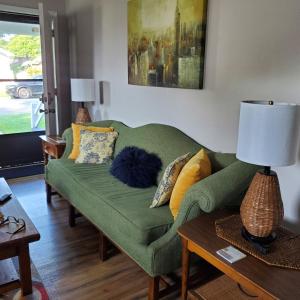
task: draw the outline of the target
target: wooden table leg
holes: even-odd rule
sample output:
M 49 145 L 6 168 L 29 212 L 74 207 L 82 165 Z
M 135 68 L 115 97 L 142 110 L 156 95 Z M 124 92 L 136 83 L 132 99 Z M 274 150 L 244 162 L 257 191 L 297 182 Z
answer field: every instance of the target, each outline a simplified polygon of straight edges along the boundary
M 45 186 L 47 202 L 49 205 L 51 202 L 51 187 L 46 181 L 45 179 Z M 49 156 L 48 153 L 46 153 L 44 149 L 43 151 L 44 163 L 44 172 L 45 170 L 49 160 Z M 44 148 L 44 144 L 43 142 L 43 148 L 42 146 L 43 150 L 45 147 Z
M 160 276 L 152 277 L 149 276 L 149 280 L 148 295 L 148 300 L 158 300 L 159 298 L 159 288 Z
M 51 185 L 49 185 L 45 180 L 46 193 L 46 197 L 48 205 L 49 204 L 51 203 L 52 191 Z
M 69 225 L 70 227 L 74 227 L 76 224 L 76 214 L 75 209 L 73 205 L 69 204 Z
M 106 236 L 100 231 L 99 230 L 99 235 L 100 239 L 99 244 L 99 252 L 101 261 L 106 261 L 108 257 L 108 240 Z
M 189 272 L 189 268 L 190 254 L 188 248 L 188 242 L 186 239 L 182 238 L 181 237 L 183 247 L 182 248 L 182 300 L 186 300 L 187 298 L 188 284 Z
M 49 159 L 49 154 L 44 150 L 43 151 L 44 164 L 45 168 L 48 163 Z M 43 143 L 43 149 L 45 148 Z
M 20 246 L 19 247 L 18 256 L 19 260 L 20 278 L 22 292 L 23 296 L 24 296 L 28 295 L 32 293 L 32 284 L 31 271 L 31 267 L 29 251 L 29 246 L 28 244 L 24 244 Z

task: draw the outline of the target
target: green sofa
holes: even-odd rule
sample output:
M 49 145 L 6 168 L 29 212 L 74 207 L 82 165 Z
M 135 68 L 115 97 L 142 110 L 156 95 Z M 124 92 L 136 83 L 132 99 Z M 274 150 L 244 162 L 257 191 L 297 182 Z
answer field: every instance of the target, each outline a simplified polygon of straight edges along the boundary
M 194 185 L 188 190 L 178 216 L 174 223 L 168 204 L 159 208 L 149 208 L 156 190 L 156 186 L 144 189 L 134 188 L 129 187 L 110 175 L 109 171 L 110 165 L 75 164 L 73 160 L 67 159 L 72 147 L 72 131 L 69 127 L 63 135 L 66 141 L 66 150 L 60 159 L 50 160 L 45 170 L 45 177 L 48 187 L 52 187 L 67 200 L 74 207 L 90 221 L 107 237 L 130 257 L 143 269 L 150 275 L 150 287 L 157 292 L 157 284 L 159 276 L 173 272 L 181 266 L 181 242 L 177 232 L 179 226 L 203 213 L 208 213 L 225 206 L 239 204 L 257 168 L 256 166 L 243 163 L 237 160 L 234 154 L 217 153 L 206 149 L 212 162 L 213 171 L 212 175 Z M 163 162 L 163 168 L 159 175 L 159 181 L 167 165 L 177 157 L 188 152 L 197 152 L 202 146 L 179 130 L 171 126 L 156 124 L 151 124 L 135 128 L 131 128 L 120 122 L 107 120 L 93 123 L 90 125 L 103 127 L 112 126 L 119 134 L 115 147 L 114 156 L 120 152 L 124 147 L 133 145 L 157 154 Z M 157 298 L 157 293 L 151 290 L 151 299 Z

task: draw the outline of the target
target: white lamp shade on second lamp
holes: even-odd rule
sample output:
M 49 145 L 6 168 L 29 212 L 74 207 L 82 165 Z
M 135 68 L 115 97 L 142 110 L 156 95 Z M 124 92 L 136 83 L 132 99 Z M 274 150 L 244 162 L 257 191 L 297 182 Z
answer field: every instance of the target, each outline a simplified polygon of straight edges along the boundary
M 286 166 L 294 164 L 296 160 L 297 140 L 298 136 L 297 123 L 297 105 L 285 103 L 271 103 L 267 101 L 242 101 L 240 109 L 240 116 L 238 142 L 237 153 L 236 157 L 242 161 L 263 166 Z
M 72 101 L 77 102 L 90 102 L 95 101 L 95 83 L 94 79 L 82 79 L 78 78 L 74 79 L 72 77 L 71 82 L 71 97 Z

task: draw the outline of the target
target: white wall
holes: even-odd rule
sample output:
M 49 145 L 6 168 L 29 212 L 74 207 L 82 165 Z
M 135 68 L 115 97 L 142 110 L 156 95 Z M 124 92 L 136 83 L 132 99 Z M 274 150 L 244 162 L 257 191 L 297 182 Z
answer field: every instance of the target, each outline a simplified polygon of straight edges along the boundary
M 71 32 L 70 30 L 72 53 L 71 58 L 72 76 L 90 77 L 108 82 L 109 88 L 106 92 L 105 104 L 101 107 L 98 102 L 92 109 L 94 113 L 94 119 L 115 119 L 123 121 L 127 124 L 135 126 L 151 122 L 156 122 L 174 125 L 181 129 L 201 143 L 216 151 L 235 152 L 236 148 L 239 111 L 239 101 L 247 99 L 267 99 L 300 103 L 300 0 L 210 0 L 209 3 L 205 82 L 205 90 L 189 90 L 132 86 L 127 83 L 127 0 L 67 0 L 67 12 L 70 18 Z M 285 216 L 289 221 L 300 225 L 300 164 L 299 159 L 297 165 L 278 169 L 285 209 Z

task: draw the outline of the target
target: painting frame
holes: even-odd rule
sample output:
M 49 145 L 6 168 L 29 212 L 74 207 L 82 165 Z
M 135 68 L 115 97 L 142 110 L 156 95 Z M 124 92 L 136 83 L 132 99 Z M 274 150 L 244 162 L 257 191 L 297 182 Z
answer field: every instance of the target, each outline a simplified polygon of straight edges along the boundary
M 171 88 L 192 89 L 203 89 L 204 85 L 207 16 L 208 4 L 208 0 L 127 0 L 127 23 L 128 33 L 127 40 L 128 54 L 127 58 L 128 66 L 128 85 L 134 85 Z

